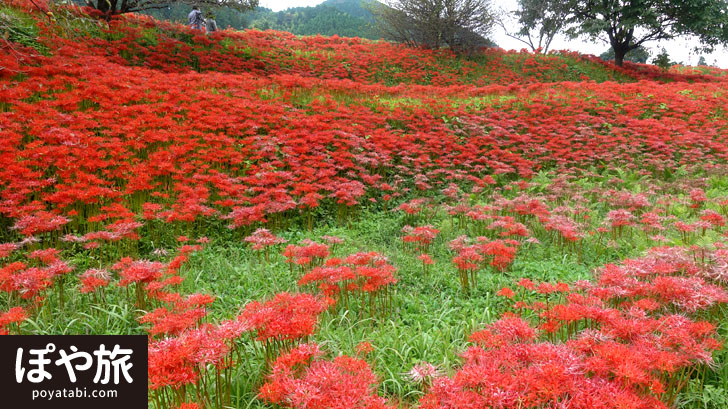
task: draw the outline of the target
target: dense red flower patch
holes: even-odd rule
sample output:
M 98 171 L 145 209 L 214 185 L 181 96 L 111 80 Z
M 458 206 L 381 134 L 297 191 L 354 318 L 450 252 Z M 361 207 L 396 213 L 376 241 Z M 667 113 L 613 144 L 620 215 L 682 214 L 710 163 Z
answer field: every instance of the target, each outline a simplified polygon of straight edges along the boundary
M 540 293 L 564 292 L 562 302 L 546 306 L 542 303 L 518 304 L 520 315 L 508 315 L 469 337 L 474 345 L 463 354 L 465 365 L 453 376 L 434 379 L 430 393 L 422 398 L 422 408 L 548 407 L 557 404 L 577 408 L 669 408 L 660 398 L 673 399 L 673 388 L 683 382 L 696 364 L 712 364 L 711 352 L 721 347 L 714 337 L 714 324 L 689 318 L 683 314 L 709 309 L 717 303 L 725 303 L 728 295 L 725 289 L 705 284 L 698 276 L 710 273 L 715 267 L 704 268 L 680 248 L 657 248 L 644 257 L 605 267 L 595 285 L 586 284 L 574 291 L 545 283 L 537 286 Z M 539 341 L 539 331 L 561 341 L 557 343 Z M 541 324 L 536 328 L 525 318 L 534 315 Z M 675 305 L 682 314 L 672 314 L 667 304 Z M 533 290 L 535 283 L 522 283 Z
M 377 378 L 367 363 L 360 359 L 347 356 L 340 356 L 331 361 L 321 359 L 321 352 L 316 344 L 303 344 L 290 352 L 282 355 L 275 361 L 268 381 L 261 388 L 261 397 L 271 403 L 294 408 L 347 408 L 382 409 L 395 407 L 387 404 L 385 399 L 376 395 Z
M 340 66 L 342 61 L 314 57 L 298 61 L 290 56 L 284 60 L 304 64 L 308 71 L 271 68 L 259 73 L 239 66 L 230 74 L 188 72 L 167 73 L 129 65 L 122 59 L 97 54 L 101 43 L 112 54 L 122 49 L 159 53 L 185 50 L 165 44 L 150 48 L 124 35 L 120 41 L 52 38 L 57 50 L 52 56 L 33 56 L 20 75 L 7 79 L 1 91 L 6 112 L 0 113 L 4 167 L 0 173 L 2 192 L 1 212 L 16 231 L 28 236 L 58 231 L 73 223 L 86 242 L 132 237 L 141 225 L 128 225 L 140 213 L 148 221 L 189 222 L 206 216 L 230 219 L 232 228 L 265 221 L 280 213 L 307 212 L 324 203 L 352 206 L 412 189 L 438 190 L 458 180 L 474 189 L 493 174 L 533 175 L 541 167 L 617 163 L 658 171 L 681 165 L 725 159 L 726 149 L 721 131 L 726 122 L 717 113 L 726 104 L 721 82 L 693 85 L 684 80 L 668 83 L 570 83 L 480 87 L 472 86 L 428 86 L 426 92 L 415 86 L 390 87 L 357 78 L 346 80 L 325 78 L 309 65 L 310 60 Z M 393 58 L 377 52 L 398 53 L 414 60 L 411 51 L 368 43 L 355 47 L 351 39 L 302 38 L 253 31 L 242 34 L 227 32 L 206 40 L 205 55 L 223 51 L 222 40 L 259 52 L 276 62 L 285 59 L 270 51 L 291 48 L 286 42 L 338 56 L 370 50 L 369 56 L 395 65 Z M 391 99 L 418 98 L 420 103 L 381 111 L 368 106 L 369 94 Z M 435 99 L 442 95 L 465 101 L 491 96 L 515 96 L 495 104 L 479 104 L 476 111 Z M 118 21 L 112 30 L 143 30 L 127 21 Z M 556 220 L 553 228 L 571 239 L 569 227 Z M 374 72 L 382 72 L 375 63 L 360 61 Z M 310 99 L 312 104 L 302 108 L 297 101 Z M 185 29 L 168 25 L 171 34 Z M 401 71 L 415 76 L 409 66 Z M 428 59 L 417 64 L 435 65 Z M 319 69 L 331 73 L 331 65 Z M 3 60 L 16 58 L 6 53 Z M 44 169 L 54 169 L 52 177 Z
M 380 380 L 366 359 L 377 352 L 370 343 L 359 344 L 359 358 L 343 355 L 328 360 L 308 338 L 315 336 L 320 318 L 350 310 L 373 319 L 395 315 L 396 265 L 380 252 L 337 253 L 338 236 L 289 243 L 272 231 L 295 222 L 308 227 L 325 214 L 346 223 L 365 210 L 397 211 L 401 241 L 428 276 L 443 235 L 465 296 L 477 293 L 483 274 L 507 276 L 520 255 L 546 242 L 578 258 L 615 249 L 634 236 L 651 246 L 642 255 L 599 267 L 593 282 L 551 283 L 513 276 L 516 286 L 493 291 L 509 312 L 470 336 L 461 365 L 446 372 L 428 363 L 417 364 L 408 374 L 421 389 L 421 408 L 667 408 L 697 369 L 713 363 L 712 353 L 721 347 L 714 322 L 728 301 L 728 252 L 724 244 L 728 200 L 708 191 L 708 176 L 725 176 L 728 155 L 726 71 L 662 72 L 650 66 L 632 65 L 619 69 L 594 58 L 565 53 L 542 56 L 522 52 L 486 51 L 478 62 L 456 59 L 452 55 L 348 38 L 300 37 L 274 31 L 224 31 L 209 36 L 140 16 L 116 17 L 89 37 L 71 37 L 47 17 L 38 17 L 45 54 L 2 40 L 0 90 L 0 293 L 9 302 L 0 313 L 0 334 L 21 333 L 25 321 L 51 302 L 63 311 L 65 287 L 101 304 L 109 291 L 118 291 L 136 311 L 136 320 L 149 336 L 149 381 L 153 406 L 160 408 L 229 407 L 236 369 L 255 359 L 265 363 L 266 378 L 258 397 L 272 404 L 298 408 L 383 408 L 396 406 L 377 394 Z M 248 304 L 226 321 L 210 317 L 214 296 L 181 291 L 183 265 L 210 240 L 198 237 L 216 228 L 265 254 L 265 269 L 275 257 L 288 264 L 301 293 L 282 292 Z M 639 182 L 639 192 L 625 190 L 622 171 L 649 180 L 674 182 Z M 81 269 L 66 256 L 80 254 L 88 259 Z M 439 214 L 449 214 L 450 226 L 432 225 Z M 25 0 L 11 0 L 8 4 L 30 10 Z M 172 236 L 176 252 L 161 247 Z

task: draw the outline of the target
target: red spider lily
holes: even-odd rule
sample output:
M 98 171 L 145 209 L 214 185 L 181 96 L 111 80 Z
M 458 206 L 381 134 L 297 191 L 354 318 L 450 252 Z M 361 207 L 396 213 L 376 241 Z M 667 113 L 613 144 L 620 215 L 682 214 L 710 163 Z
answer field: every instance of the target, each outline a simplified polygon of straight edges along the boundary
M 515 293 L 510 288 L 506 287 L 504 287 L 496 293 L 496 295 L 508 298 L 510 299 L 514 297 L 515 295 Z
M 101 288 L 106 287 L 109 283 L 111 279 L 111 275 L 108 271 L 97 269 L 90 269 L 78 276 L 82 286 L 80 290 L 81 293 L 89 293 L 94 292 Z
M 701 207 L 703 203 L 707 201 L 708 199 L 705 193 L 702 189 L 694 189 L 690 191 L 691 208 L 697 208 Z
M 144 260 L 134 260 L 127 257 L 114 264 L 111 269 L 119 272 L 120 280 L 118 285 L 124 287 L 131 285 L 135 287 L 136 301 L 136 305 L 143 309 L 146 305 L 146 291 L 148 285 L 162 277 L 165 266 L 163 263 Z
M 26 256 L 30 259 L 38 259 L 41 263 L 46 264 L 50 264 L 59 261 L 58 256 L 60 253 L 58 249 L 52 248 L 41 250 L 35 250 Z
M 20 217 L 11 229 L 18 230 L 22 235 L 31 236 L 41 233 L 54 231 L 59 229 L 63 226 L 70 222 L 70 219 L 59 215 L 44 211 L 38 211 L 33 214 Z
M 503 271 L 512 263 L 518 249 L 519 242 L 512 240 L 495 240 L 491 241 L 484 237 L 478 237 L 478 243 L 468 246 L 464 244 L 470 240 L 465 236 L 461 236 L 450 242 L 450 247 L 457 251 L 457 255 L 452 259 L 458 270 L 460 283 L 464 292 L 468 293 L 477 286 L 477 275 L 479 270 L 483 269 L 487 264 L 493 267 L 498 271 Z
M 245 306 L 238 319 L 248 325 L 254 330 L 256 339 L 262 342 L 266 353 L 266 359 L 272 359 L 281 350 L 289 349 L 312 334 L 316 326 L 319 315 L 329 308 L 329 303 L 323 298 L 304 293 L 300 294 L 284 293 L 277 294 L 272 298 L 264 302 L 253 301 Z
M 10 329 L 8 328 L 11 324 L 15 324 L 17 329 L 16 333 L 20 334 L 20 324 L 28 318 L 27 313 L 23 307 L 18 306 L 12 308 L 5 312 L 0 312 L 0 335 L 7 335 L 10 333 Z
M 260 205 L 245 207 L 237 207 L 233 209 L 227 217 L 233 221 L 229 226 L 231 228 L 236 228 L 260 222 L 266 222 L 264 214 L 264 206 Z
M 487 227 L 488 230 L 500 230 L 499 237 L 507 237 L 511 236 L 520 237 L 527 237 L 529 234 L 527 227 L 521 223 L 516 222 L 512 217 L 499 217 L 489 225 Z
M 418 215 L 423 209 L 425 204 L 428 202 L 427 199 L 414 199 L 406 203 L 401 204 L 397 209 L 404 212 L 409 215 Z
M 701 212 L 700 219 L 704 221 L 709 222 L 712 226 L 716 227 L 720 227 L 725 226 L 725 218 L 719 213 L 709 209 L 706 209 Z
M 292 408 L 354 408 L 381 409 L 390 408 L 385 399 L 376 395 L 378 379 L 367 363 L 361 359 L 345 356 L 340 356 L 331 361 L 319 359 L 321 353 L 315 345 L 304 344 L 276 359 L 272 366 L 272 372 L 267 381 L 260 389 L 260 397 L 267 402 Z
M 391 311 L 392 305 L 392 295 L 388 288 L 397 282 L 394 276 L 395 268 L 389 264 L 387 258 L 375 252 L 357 253 L 347 256 L 344 260 L 334 259 L 327 260 L 326 266 L 316 267 L 310 272 L 304 275 L 299 281 L 300 286 L 316 284 L 326 297 L 336 297 L 336 308 L 343 308 L 348 309 L 355 306 L 354 302 L 358 301 L 361 307 L 360 314 L 367 310 L 371 316 L 380 315 L 385 315 Z
M 289 245 L 284 249 L 283 254 L 287 259 L 286 262 L 290 264 L 292 269 L 294 264 L 300 265 L 303 271 L 307 268 L 311 268 L 322 263 L 325 258 L 329 256 L 329 249 L 328 245 L 314 242 L 308 239 L 302 241 L 302 246 Z
M 515 408 L 520 406 L 536 407 L 568 403 L 571 408 L 594 408 L 600 401 L 603 408 L 667 408 L 660 401 L 649 395 L 643 395 L 634 389 L 626 388 L 619 382 L 603 377 L 587 376 L 587 369 L 580 355 L 566 346 L 546 343 L 517 343 L 490 350 L 473 347 L 464 354 L 466 364 L 452 379 L 442 377 L 434 379 L 430 392 L 421 399 L 420 405 L 425 408 L 477 408 L 500 407 Z
M 413 227 L 408 225 L 402 229 L 402 233 L 408 233 L 402 239 L 405 244 L 412 243 L 414 244 L 414 250 L 427 253 L 431 244 L 440 231 L 429 225 Z
M 616 192 L 611 190 L 606 193 L 608 193 L 607 199 L 612 206 L 619 207 L 631 212 L 649 207 L 650 203 L 646 194 L 642 193 L 634 193 L 627 191 Z
M 469 341 L 488 348 L 498 347 L 505 344 L 526 341 L 531 341 L 535 339 L 537 334 L 530 324 L 517 316 L 508 314 L 499 320 L 493 323 L 483 330 L 475 332 L 469 336 Z
M 423 262 L 423 265 L 430 265 L 434 264 L 434 260 L 427 254 L 420 254 L 418 257 L 419 260 Z
M 207 314 L 206 307 L 214 301 L 214 297 L 208 295 L 198 294 L 193 294 L 181 300 L 173 302 L 170 308 L 162 307 L 157 309 L 142 316 L 139 320 L 142 323 L 149 323 L 153 325 L 148 331 L 151 336 L 162 335 L 175 335 L 195 327 Z
M 255 250 L 259 250 L 266 246 L 270 246 L 287 242 L 287 240 L 274 236 L 270 231 L 266 229 L 261 228 L 256 230 L 253 234 L 245 238 L 245 241 L 254 245 L 253 247 Z
M 617 210 L 612 210 L 608 212 L 606 218 L 606 222 L 610 225 L 612 232 L 614 238 L 621 237 L 625 226 L 631 226 L 635 224 L 634 221 L 635 218 L 633 214 L 627 210 L 623 209 L 619 209 Z
M 434 264 L 434 260 L 427 254 L 419 254 L 418 259 L 422 262 L 423 268 L 423 274 L 426 275 L 428 274 L 428 266 Z
M 236 341 L 249 327 L 236 320 L 232 320 L 215 325 L 206 324 L 196 329 L 184 332 L 178 336 L 152 342 L 149 346 L 149 386 L 158 405 L 160 399 L 170 399 L 169 395 L 164 393 L 166 389 L 172 389 L 174 393 L 170 400 L 179 404 L 192 394 L 186 386 L 192 385 L 199 389 L 203 385 L 215 385 L 215 389 L 223 395 L 214 397 L 216 404 L 224 406 L 230 403 L 225 397 L 229 397 L 231 385 L 231 369 L 242 362 L 236 362 L 236 357 L 240 357 Z M 199 390 L 195 397 L 211 401 L 208 391 L 200 395 Z
M 357 356 L 364 357 L 365 357 L 374 351 L 374 347 L 368 342 L 365 341 L 358 343 L 355 349 L 356 351 Z
M 558 233 L 557 237 L 559 244 L 565 246 L 581 239 L 583 235 L 580 231 L 579 225 L 567 217 L 555 215 L 550 217 L 543 227 L 548 231 L 553 231 Z
M 163 263 L 144 260 L 133 260 L 130 258 L 126 258 L 110 267 L 114 270 L 119 271 L 119 275 L 121 279 L 119 283 L 120 286 L 126 286 L 137 283 L 144 284 L 154 281 L 162 275 L 163 270 L 165 267 Z
M 251 235 L 245 238 L 244 240 L 249 243 L 253 244 L 252 248 L 257 251 L 264 250 L 266 262 L 269 260 L 269 253 L 268 248 L 278 244 L 282 244 L 287 242 L 287 240 L 278 237 L 274 235 L 268 230 L 263 228 L 259 228 Z
M 190 358 L 196 346 L 181 338 L 169 338 L 149 344 L 149 377 L 150 389 L 154 390 L 169 386 L 178 389 L 185 385 L 193 383 L 197 380 L 198 375 L 195 370 L 194 363 Z
M 487 239 L 479 237 L 476 247 L 479 252 L 490 259 L 490 265 L 494 267 L 499 271 L 503 271 L 513 262 L 520 243 L 514 240 L 498 240 L 488 241 Z
M 548 208 L 541 200 L 543 199 L 531 197 L 527 195 L 522 195 L 510 200 L 505 200 L 498 203 L 503 209 L 503 210 L 523 216 L 532 216 L 536 217 L 540 220 L 546 220 L 550 215 Z
M 18 245 L 14 243 L 0 243 L 0 258 L 4 258 L 9 256 L 12 252 L 18 249 Z
M 662 224 L 662 217 L 655 213 L 649 212 L 645 212 L 647 213 L 642 214 L 640 222 L 645 230 L 649 232 L 654 231 L 658 231 L 666 229 Z
M 442 190 L 442 193 L 449 198 L 454 200 L 458 200 L 460 196 L 460 190 L 457 184 L 451 183 L 448 187 Z

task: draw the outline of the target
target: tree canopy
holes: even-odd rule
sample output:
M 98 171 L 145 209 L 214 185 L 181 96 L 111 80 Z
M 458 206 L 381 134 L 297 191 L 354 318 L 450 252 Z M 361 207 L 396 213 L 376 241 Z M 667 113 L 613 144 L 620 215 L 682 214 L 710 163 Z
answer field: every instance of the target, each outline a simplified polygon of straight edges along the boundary
M 512 12 L 500 12 L 499 23 L 504 30 L 506 35 L 528 45 L 534 51 L 548 52 L 552 41 L 563 28 L 570 10 L 568 3 L 561 0 L 518 0 L 518 9 Z
M 386 38 L 413 46 L 418 46 L 435 49 L 446 46 L 456 52 L 468 51 L 489 43 L 485 37 L 489 34 L 494 22 L 494 17 L 488 0 L 391 0 L 381 4 L 377 4 L 372 8 L 381 32 Z
M 644 64 L 647 63 L 650 56 L 649 50 L 642 46 L 640 46 L 627 52 L 624 58 L 625 61 L 629 61 L 635 63 L 640 63 Z M 610 48 L 598 56 L 603 60 L 606 61 L 615 61 L 615 55 L 614 51 L 610 46 Z
M 574 37 L 582 35 L 595 39 L 603 39 L 611 45 L 615 54 L 615 63 L 621 66 L 627 52 L 635 49 L 649 41 L 672 39 L 678 36 L 689 35 L 695 37 L 701 44 L 700 49 L 709 51 L 719 44 L 726 44 L 728 40 L 728 3 L 724 0 L 569 0 L 570 15 L 567 21 L 571 26 L 567 31 Z
M 297 7 L 275 12 L 265 7 L 260 7 L 242 12 L 226 7 L 214 7 L 214 13 L 219 27 L 224 28 L 231 27 L 240 30 L 250 28 L 265 30 L 270 29 L 290 32 L 297 35 L 337 35 L 345 37 L 358 37 L 376 40 L 382 37 L 374 27 L 374 19 L 371 13 L 365 6 L 368 0 L 328 0 L 314 7 Z M 186 23 L 191 6 L 181 3 L 177 3 L 161 9 L 154 9 L 143 12 L 159 19 Z M 203 6 L 201 10 L 206 11 L 207 6 Z
M 195 5 L 203 7 L 223 7 L 235 9 L 241 11 L 253 9 L 258 6 L 258 0 L 84 0 L 87 5 L 94 8 L 107 15 L 117 14 L 167 8 L 171 5 L 176 4 L 185 4 L 191 6 Z

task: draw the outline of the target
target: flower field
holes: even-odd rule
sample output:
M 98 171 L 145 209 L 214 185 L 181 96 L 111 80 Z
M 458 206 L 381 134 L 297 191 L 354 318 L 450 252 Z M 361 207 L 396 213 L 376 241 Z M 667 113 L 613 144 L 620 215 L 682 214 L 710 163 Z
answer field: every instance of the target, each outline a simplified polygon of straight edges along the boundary
M 54 12 L 50 17 L 25 0 L 9 0 L 0 5 L 0 13 L 33 36 L 5 37 L 0 55 L 0 333 L 5 334 L 148 334 L 149 343 L 149 408 L 267 408 L 580 409 L 727 408 L 728 354 L 722 347 L 728 332 L 728 71 L 708 67 L 670 69 L 628 63 L 621 69 L 592 57 L 565 52 L 546 55 L 490 50 L 469 59 L 360 39 L 298 36 L 280 32 L 223 30 L 210 35 L 133 14 L 104 23 L 76 11 L 36 2 Z

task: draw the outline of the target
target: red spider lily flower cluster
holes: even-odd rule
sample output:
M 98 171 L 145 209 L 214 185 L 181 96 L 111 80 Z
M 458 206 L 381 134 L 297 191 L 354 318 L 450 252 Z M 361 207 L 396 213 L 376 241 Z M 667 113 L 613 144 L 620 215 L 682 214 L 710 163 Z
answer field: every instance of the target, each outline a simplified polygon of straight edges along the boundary
M 427 208 L 428 200 L 423 198 L 413 199 L 408 202 L 400 204 L 397 209 L 404 212 L 406 214 L 412 216 L 419 215 L 423 210 Z
M 304 239 L 301 246 L 289 245 L 284 249 L 283 254 L 286 258 L 286 262 L 290 264 L 292 269 L 294 264 L 300 266 L 302 271 L 305 271 L 317 265 L 322 264 L 325 258 L 329 256 L 329 246 L 325 244 L 315 242 L 308 239 Z
M 376 252 L 352 254 L 343 259 L 333 258 L 327 260 L 324 266 L 316 267 L 301 277 L 298 284 L 303 287 L 314 285 L 326 296 L 335 299 L 335 307 L 348 309 L 360 305 L 360 315 L 367 311 L 370 316 L 387 315 L 392 309 L 392 296 L 390 287 L 398 281 L 394 275 L 396 269 L 388 262 L 387 258 Z
M 247 242 L 252 244 L 252 248 L 257 251 L 263 250 L 265 254 L 265 259 L 269 261 L 269 248 L 276 245 L 286 243 L 287 240 L 276 236 L 267 229 L 263 228 L 259 228 L 252 234 L 244 239 Z
M 302 344 L 291 351 L 278 357 L 272 366 L 272 372 L 267 381 L 260 389 L 260 397 L 267 402 L 291 408 L 347 408 L 384 409 L 396 407 L 375 393 L 379 382 L 377 377 L 367 363 L 361 359 L 347 356 L 339 356 L 330 361 L 321 358 L 322 353 L 316 344 Z
M 496 271 L 504 271 L 513 261 L 520 245 L 518 241 L 509 239 L 505 240 L 490 240 L 485 237 L 478 237 L 475 244 L 467 245 L 470 240 L 467 236 L 461 236 L 450 242 L 450 248 L 458 254 L 453 257 L 452 261 L 458 269 L 460 283 L 464 292 L 468 293 L 477 287 L 477 276 L 479 271 L 484 269 L 489 265 L 493 267 Z
M 406 245 L 411 244 L 414 248 L 414 250 L 423 253 L 427 253 L 433 240 L 436 238 L 440 231 L 433 226 L 429 225 L 419 226 L 414 227 L 407 225 L 402 230 L 402 232 L 407 234 L 401 238 Z
M 312 334 L 315 328 L 318 316 L 330 306 L 325 299 L 305 293 L 293 294 L 283 292 L 277 294 L 271 299 L 262 303 L 255 301 L 250 303 L 245 306 L 239 318 L 253 328 L 256 334 L 256 339 L 265 342 L 280 340 L 290 341 L 304 339 Z
M 640 156 L 657 170 L 724 159 L 720 145 L 713 137 L 717 125 L 710 110 L 726 104 L 720 91 L 724 77 L 675 76 L 672 83 L 537 83 L 550 69 L 568 76 L 570 71 L 561 68 L 563 58 L 595 63 L 594 59 L 571 54 L 552 56 L 490 50 L 488 64 L 466 63 L 454 71 L 450 55 L 354 39 L 313 37 L 302 38 L 278 32 L 222 32 L 211 37 L 195 36 L 192 45 L 169 35 L 153 45 L 144 40 L 144 29 L 153 27 L 190 36 L 189 29 L 136 16 L 127 16 L 113 22 L 114 37 L 78 40 L 48 35 L 54 51 L 50 57 L 25 56 L 27 68 L 2 93 L 9 109 L 0 113 L 4 155 L 12 165 L 0 171 L 3 194 L 1 210 L 19 234 L 49 237 L 72 225 L 91 248 L 108 240 L 133 239 L 142 217 L 146 228 L 159 228 L 165 223 L 194 223 L 203 218 L 228 219 L 233 228 L 278 220 L 325 205 L 353 207 L 381 197 L 385 201 L 414 189 L 456 195 L 455 180 L 462 191 L 480 190 L 495 183 L 493 175 L 512 174 L 527 176 L 554 163 L 564 167 L 601 162 L 630 165 Z M 386 115 L 370 110 L 370 95 L 385 94 L 395 97 L 422 97 L 423 83 L 427 83 L 429 109 L 396 110 Z M 321 90 L 330 90 L 356 102 L 345 109 L 329 100 L 314 112 L 284 109 L 296 95 L 321 96 Z M 445 101 L 493 96 L 516 98 L 462 112 Z M 642 67 L 609 68 L 613 75 L 644 79 L 657 75 Z M 551 226 L 568 241 L 578 239 L 580 230 L 554 219 Z M 428 202 L 420 197 L 398 207 L 407 214 L 421 214 Z M 279 52 L 288 48 L 327 58 L 289 58 Z M 501 64 L 514 60 L 528 62 L 517 75 Z M 174 90 L 188 83 L 200 84 L 183 96 Z M 17 66 L 16 56 L 5 52 L 3 66 Z M 111 106 L 123 106 L 121 115 L 108 115 Z M 443 118 L 458 117 L 457 126 L 443 123 Z M 115 140 L 114 150 L 106 156 L 108 140 Z M 485 85 L 500 79 L 515 85 Z M 667 127 L 659 121 L 663 116 L 673 122 Z M 565 101 L 552 99 L 554 88 Z M 58 169 L 51 178 L 42 170 Z M 15 0 L 11 3 L 31 7 L 28 2 Z M 603 124 L 609 124 L 611 132 L 603 133 Z M 464 70 L 478 75 L 461 77 Z M 97 74 L 113 71 L 113 78 Z M 686 82 L 700 80 L 700 88 Z M 568 120 L 579 116 L 578 125 Z M 635 211 L 636 202 L 626 208 Z
M 79 279 L 82 284 L 80 291 L 82 293 L 91 293 L 96 291 L 101 288 L 105 287 L 109 284 L 111 279 L 111 275 L 108 271 L 99 269 L 89 269 L 80 275 L 79 274 Z
M 186 398 L 186 385 L 195 385 L 199 388 L 201 384 L 217 382 L 220 389 L 230 389 L 229 371 L 235 366 L 241 364 L 236 359 L 237 339 L 250 328 L 240 321 L 233 320 L 223 322 L 217 325 L 206 324 L 195 329 L 188 330 L 177 336 L 153 342 L 149 345 L 149 380 L 150 390 L 157 391 L 167 387 L 179 391 L 175 394 L 169 395 L 163 393 L 155 394 L 156 404 L 168 407 L 178 404 Z M 221 372 L 228 371 L 228 377 L 221 378 Z
M 260 250 L 266 247 L 286 243 L 287 240 L 278 237 L 272 234 L 269 230 L 262 228 L 256 230 L 253 234 L 245 238 L 246 242 L 253 244 L 253 250 Z
M 728 293 L 722 288 L 705 282 L 700 276 L 710 275 L 714 267 L 701 265 L 681 248 L 655 248 L 642 258 L 625 260 L 621 265 L 605 265 L 597 284 L 581 283 L 573 293 L 567 285 L 536 284 L 524 278 L 518 284 L 526 290 L 535 290 L 544 295 L 560 293 L 566 302 L 549 305 L 539 302 L 529 305 L 519 302 L 519 315 L 508 314 L 485 329 L 472 334 L 469 341 L 476 344 L 463 354 L 464 365 L 453 377 L 435 377 L 427 394 L 419 401 L 422 408 L 542 407 L 566 403 L 573 408 L 667 408 L 695 364 L 712 364 L 711 352 L 721 347 L 715 336 L 715 325 L 683 315 L 711 309 L 728 301 Z M 541 334 L 562 339 L 560 343 L 540 341 Z M 541 324 L 533 328 L 529 318 L 535 316 Z M 514 291 L 503 289 L 501 295 L 513 297 Z M 675 307 L 681 314 L 672 313 Z
M 33 251 L 28 256 L 28 264 L 20 261 L 12 262 L 0 268 L 0 290 L 11 295 L 16 295 L 25 300 L 32 300 L 41 298 L 47 289 L 49 289 L 55 280 L 62 280 L 64 276 L 73 271 L 73 267 L 66 262 L 58 258 L 59 251 L 50 247 L 49 249 Z
M 6 335 L 10 334 L 11 328 L 10 330 L 11 324 L 15 324 L 17 329 L 16 333 L 20 335 L 20 324 L 28 318 L 27 313 L 23 307 L 18 306 L 12 308 L 9 310 L 4 312 L 0 312 L 0 335 Z
M 152 336 L 163 335 L 176 335 L 184 331 L 194 327 L 207 315 L 206 306 L 210 304 L 214 301 L 214 297 L 203 294 L 193 294 L 181 300 L 171 302 L 171 307 L 161 307 L 150 312 L 142 316 L 139 320 L 142 323 L 148 323 L 152 325 L 148 332 Z

